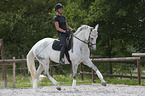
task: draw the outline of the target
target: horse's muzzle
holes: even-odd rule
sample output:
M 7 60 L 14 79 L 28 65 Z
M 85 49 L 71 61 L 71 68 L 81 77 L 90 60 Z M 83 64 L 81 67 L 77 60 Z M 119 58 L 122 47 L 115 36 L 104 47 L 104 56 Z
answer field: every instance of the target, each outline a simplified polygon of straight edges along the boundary
M 91 46 L 90 48 L 92 51 L 96 51 L 96 47 Z

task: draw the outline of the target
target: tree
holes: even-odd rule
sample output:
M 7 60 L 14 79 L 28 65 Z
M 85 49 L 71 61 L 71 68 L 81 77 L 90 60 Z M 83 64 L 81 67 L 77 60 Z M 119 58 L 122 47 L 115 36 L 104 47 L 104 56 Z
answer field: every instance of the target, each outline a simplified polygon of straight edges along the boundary
M 121 52 L 123 56 L 125 56 L 129 55 L 128 51 L 128 46 L 132 46 L 133 47 L 137 50 L 144 52 L 145 52 L 143 49 L 145 46 L 145 40 L 143 35 L 145 32 L 144 27 L 143 29 L 144 24 L 145 20 L 144 22 L 145 17 L 143 13 L 145 3 L 144 0 L 133 0 L 135 1 L 129 0 L 125 0 L 121 1 L 115 0 L 109 1 L 111 0 L 95 0 L 90 7 L 88 15 L 88 16 L 89 17 L 84 20 L 89 24 L 96 25 L 94 24 L 98 23 L 100 24 L 98 46 L 99 46 L 103 56 L 107 56 L 110 57 L 120 55 Z
M 4 39 L 5 50 L 12 56 L 19 56 L 23 54 L 26 55 L 32 46 L 39 40 L 46 37 L 56 37 L 56 31 L 55 27 L 53 23 L 53 18 L 56 14 L 54 7 L 56 3 L 62 3 L 64 7 L 63 15 L 66 17 L 67 21 L 71 27 L 76 29 L 82 25 L 86 24 L 94 27 L 97 24 L 99 24 L 99 36 L 97 40 L 97 46 L 98 50 L 93 54 L 98 54 L 105 57 L 126 56 L 130 55 L 130 53 L 134 51 L 134 52 L 138 51 L 145 52 L 145 40 L 144 36 L 145 30 L 145 14 L 143 14 L 145 9 L 145 0 L 121 0 L 123 1 L 114 0 L 110 1 L 110 0 L 68 0 L 64 2 L 64 0 L 55 1 L 53 0 L 1 0 L 0 23 L 0 38 Z
M 55 29 L 53 24 L 53 17 L 51 17 L 50 13 L 52 9 L 56 3 L 52 0 L 26 0 L 2 0 L 1 3 L 2 4 L 0 14 L 0 38 L 3 38 L 5 47 L 4 47 L 7 52 L 6 54 L 5 52 L 6 57 L 10 58 L 9 57 L 8 55 L 10 55 L 10 57 L 15 56 L 18 58 L 19 57 L 23 54 L 24 55 L 26 55 L 32 46 L 39 40 L 46 37 L 53 37 L 53 36 Z

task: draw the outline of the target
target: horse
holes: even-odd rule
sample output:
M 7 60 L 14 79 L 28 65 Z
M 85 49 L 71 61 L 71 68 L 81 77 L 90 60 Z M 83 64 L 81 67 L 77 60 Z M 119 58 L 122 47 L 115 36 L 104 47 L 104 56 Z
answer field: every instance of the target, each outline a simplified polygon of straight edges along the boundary
M 94 28 L 87 25 L 83 25 L 77 29 L 78 30 L 74 33 L 73 34 L 72 40 L 73 42 L 73 47 L 69 50 L 70 58 L 71 62 L 72 61 L 73 79 L 72 88 L 76 88 L 76 83 L 77 69 L 79 64 L 82 63 L 93 69 L 96 73 L 101 81 L 101 85 L 106 86 L 106 84 L 105 80 L 104 80 L 102 75 L 96 66 L 94 65 L 89 57 L 90 57 L 90 50 L 96 50 L 96 40 L 98 37 L 98 25 L 99 27 L 98 23 Z M 47 76 L 50 80 L 56 87 L 57 90 L 61 90 L 61 88 L 56 80 L 50 76 L 49 71 L 49 64 L 50 60 L 55 61 L 53 62 L 59 63 L 59 57 L 60 51 L 55 51 L 57 50 L 52 49 L 53 42 L 59 39 L 48 38 L 44 38 L 36 43 L 31 49 L 27 55 L 27 62 L 28 70 L 30 71 L 32 79 L 33 84 L 33 88 L 36 89 L 37 89 L 38 85 L 37 85 L 39 77 L 40 76 L 42 71 L 44 70 L 44 71 L 47 75 Z M 37 70 L 36 71 L 35 64 L 34 60 L 35 60 L 36 58 L 39 62 L 39 66 Z M 64 56 L 65 64 L 69 64 L 69 63 L 66 58 L 66 56 Z M 90 48 L 89 50 L 89 46 Z

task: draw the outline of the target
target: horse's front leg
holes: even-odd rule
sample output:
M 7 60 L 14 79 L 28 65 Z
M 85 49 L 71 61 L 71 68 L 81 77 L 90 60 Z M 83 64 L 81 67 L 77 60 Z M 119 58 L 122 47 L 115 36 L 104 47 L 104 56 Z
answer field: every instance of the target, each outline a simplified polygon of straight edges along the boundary
M 72 64 L 73 74 L 73 82 L 72 87 L 75 88 L 76 88 L 76 84 L 77 72 L 78 64 Z
M 106 84 L 105 80 L 104 80 L 102 75 L 98 69 L 92 62 L 90 58 L 86 59 L 88 60 L 83 61 L 84 64 L 91 68 L 93 68 L 94 71 L 96 71 L 96 73 L 101 81 L 101 84 L 104 86 L 106 86 Z

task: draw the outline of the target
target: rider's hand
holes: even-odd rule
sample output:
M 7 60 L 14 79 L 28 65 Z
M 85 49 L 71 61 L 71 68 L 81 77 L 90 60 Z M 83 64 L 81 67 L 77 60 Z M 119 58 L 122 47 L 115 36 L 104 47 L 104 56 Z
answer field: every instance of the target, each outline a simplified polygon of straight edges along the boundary
M 66 30 L 66 35 L 69 35 L 70 33 L 70 31 L 68 30 Z

